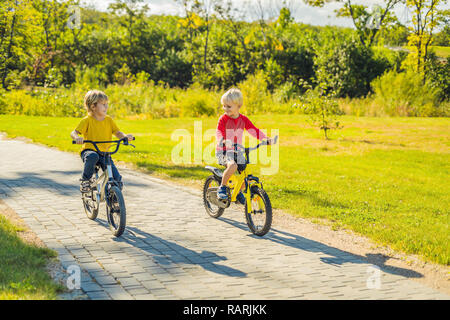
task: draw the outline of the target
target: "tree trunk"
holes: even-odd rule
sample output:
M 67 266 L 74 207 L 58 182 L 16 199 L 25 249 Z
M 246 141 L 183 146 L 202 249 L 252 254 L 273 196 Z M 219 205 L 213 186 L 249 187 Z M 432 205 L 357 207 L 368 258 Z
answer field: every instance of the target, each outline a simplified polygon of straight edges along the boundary
M 208 46 L 209 32 L 209 16 L 207 13 L 206 18 L 206 36 L 204 50 L 204 70 L 207 71 L 207 50 Z

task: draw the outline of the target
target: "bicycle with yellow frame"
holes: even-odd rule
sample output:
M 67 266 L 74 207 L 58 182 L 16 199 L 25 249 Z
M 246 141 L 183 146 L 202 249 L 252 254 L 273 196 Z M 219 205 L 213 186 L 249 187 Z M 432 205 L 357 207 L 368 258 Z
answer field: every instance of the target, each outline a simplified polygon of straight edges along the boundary
M 236 198 L 245 183 L 245 188 L 243 192 L 246 200 L 245 207 L 245 215 L 247 224 L 252 233 L 259 236 L 265 235 L 270 229 L 272 222 L 272 208 L 270 200 L 259 178 L 253 175 L 247 166 L 243 171 L 238 171 L 228 180 L 227 187 L 228 198 L 224 200 L 217 199 L 217 192 L 222 180 L 223 171 L 217 168 L 210 166 L 204 168 L 214 173 L 205 180 L 203 191 L 203 199 L 206 212 L 212 217 L 217 218 L 221 216 L 226 208 L 230 206 L 231 202 L 236 202 Z M 270 144 L 266 139 L 253 148 L 247 148 L 237 143 L 233 144 L 234 152 L 238 152 L 241 148 L 245 153 L 246 164 L 249 164 L 249 152 L 257 149 L 261 146 Z M 273 145 L 277 143 L 278 136 L 275 136 Z

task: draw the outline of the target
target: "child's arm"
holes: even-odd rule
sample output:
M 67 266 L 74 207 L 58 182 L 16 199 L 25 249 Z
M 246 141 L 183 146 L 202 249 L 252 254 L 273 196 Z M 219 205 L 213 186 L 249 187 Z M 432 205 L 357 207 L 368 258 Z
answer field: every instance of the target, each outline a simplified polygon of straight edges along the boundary
M 216 131 L 216 137 L 217 145 L 218 147 L 222 147 L 222 143 L 224 143 L 226 149 L 231 149 L 233 145 L 231 141 L 231 140 L 225 138 L 229 138 L 231 137 L 226 137 L 225 120 L 225 118 L 223 116 L 219 119 Z
M 126 137 L 127 137 L 129 141 L 134 140 L 134 136 L 131 134 L 124 134 L 124 133 L 120 131 L 116 131 L 114 134 L 118 139 L 122 139 Z
M 72 139 L 72 140 L 76 141 L 76 144 L 83 144 L 84 140 L 82 136 L 81 138 L 79 135 L 79 132 L 75 130 L 73 130 L 70 135 Z
M 248 118 L 244 116 L 243 119 L 245 124 L 245 128 L 249 133 L 251 135 L 259 140 L 263 140 L 265 139 L 271 140 L 273 140 L 268 137 L 259 129 L 255 126 L 254 125 Z

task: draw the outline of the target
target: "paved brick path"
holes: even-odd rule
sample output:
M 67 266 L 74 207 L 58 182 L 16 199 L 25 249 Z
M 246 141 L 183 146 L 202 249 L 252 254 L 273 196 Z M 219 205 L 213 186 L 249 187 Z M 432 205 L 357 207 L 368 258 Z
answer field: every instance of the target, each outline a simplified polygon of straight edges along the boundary
M 76 155 L 14 140 L 0 140 L 0 196 L 50 248 L 56 250 L 64 267 L 76 265 L 82 269 L 81 288 L 92 299 L 450 299 L 446 295 L 396 274 L 396 268 L 383 269 L 380 273 L 379 290 L 371 277 L 376 276 L 377 270 L 357 256 L 286 231 L 274 229 L 263 238 L 253 236 L 247 228 L 241 208 L 234 205 L 219 219 L 210 218 L 205 213 L 199 191 L 170 186 L 160 180 L 126 169 L 121 170 L 125 183 L 124 193 L 127 207 L 127 229 L 120 239 L 113 237 L 107 227 L 104 204 L 101 205 L 98 221 L 91 221 L 85 216 L 80 198 L 78 181 L 81 168 L 81 159 Z

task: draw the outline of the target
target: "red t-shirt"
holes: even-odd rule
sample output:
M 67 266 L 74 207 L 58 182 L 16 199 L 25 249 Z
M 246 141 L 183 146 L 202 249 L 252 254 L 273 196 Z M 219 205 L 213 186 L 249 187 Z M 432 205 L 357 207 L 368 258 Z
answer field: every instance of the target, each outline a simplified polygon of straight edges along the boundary
M 244 129 L 248 131 L 250 135 L 260 140 L 266 139 L 267 137 L 262 131 L 255 127 L 251 121 L 245 115 L 239 114 L 238 118 L 234 119 L 225 114 L 223 114 L 219 119 L 216 134 L 217 143 L 216 150 L 221 151 L 226 150 L 225 146 L 222 145 L 222 140 L 230 140 L 234 143 L 242 144 L 242 140 Z

